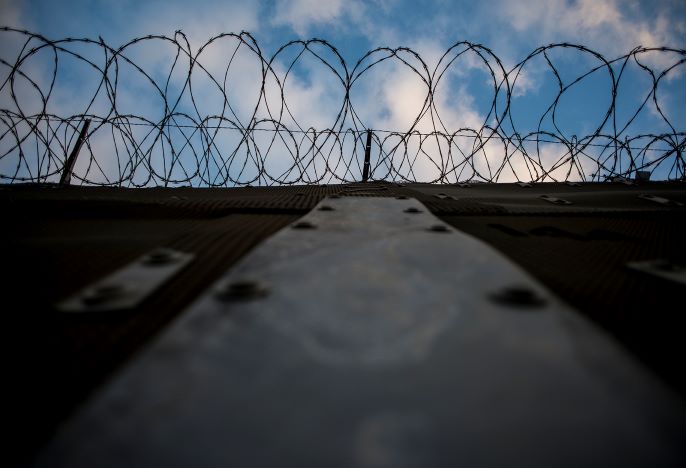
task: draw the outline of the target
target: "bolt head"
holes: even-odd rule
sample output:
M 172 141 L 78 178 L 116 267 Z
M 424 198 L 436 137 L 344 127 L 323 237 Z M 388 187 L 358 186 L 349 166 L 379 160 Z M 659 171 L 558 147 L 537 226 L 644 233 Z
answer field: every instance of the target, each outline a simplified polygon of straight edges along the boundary
M 175 261 L 179 258 L 176 252 L 170 249 L 159 248 L 153 251 L 146 255 L 143 259 L 143 264 L 150 266 L 157 266 L 167 264 Z
M 301 230 L 310 229 L 316 229 L 316 226 L 312 223 L 308 221 L 300 221 L 292 225 L 293 230 L 294 229 L 303 229 Z
M 510 286 L 490 296 L 493 301 L 506 306 L 523 309 L 538 308 L 542 307 L 546 301 L 530 288 L 525 286 Z
M 432 225 L 429 229 L 429 231 L 434 232 L 442 233 L 446 233 L 450 232 L 449 228 L 447 226 L 440 224 L 436 224 L 438 225 Z
M 250 300 L 265 296 L 267 292 L 266 288 L 257 281 L 249 279 L 243 279 L 224 284 L 217 289 L 217 298 L 224 300 Z

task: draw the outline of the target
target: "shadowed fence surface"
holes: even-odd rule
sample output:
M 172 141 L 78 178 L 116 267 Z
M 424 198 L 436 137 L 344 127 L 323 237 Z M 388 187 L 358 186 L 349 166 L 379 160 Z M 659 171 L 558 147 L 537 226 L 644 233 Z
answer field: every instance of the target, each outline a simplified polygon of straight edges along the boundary
M 103 187 L 62 187 L 17 184 L 0 189 L 0 204 L 9 226 L 0 232 L 6 251 L 4 262 L 9 345 L 19 356 L 10 360 L 9 387 L 10 454 L 31 457 L 59 423 L 100 384 L 164 328 L 251 249 L 310 211 L 326 197 L 408 197 L 416 199 L 444 222 L 493 246 L 521 266 L 564 300 L 611 333 L 683 396 L 686 392 L 686 378 L 682 370 L 684 315 L 677 306 L 683 296 L 684 285 L 626 267 L 628 262 L 662 258 L 686 266 L 686 245 L 684 241 L 686 194 L 682 182 L 640 182 L 631 186 L 622 183 L 584 184 L 537 184 L 527 188 L 514 184 L 476 184 L 469 186 L 379 183 L 296 187 L 290 186 L 213 189 L 177 188 L 132 189 Z M 159 246 L 196 254 L 196 260 L 136 309 L 124 313 L 59 313 L 54 304 Z M 522 320 L 545 320 L 545 313 L 511 311 Z M 542 194 L 570 201 L 571 205 L 552 203 Z M 481 370 L 483 361 L 466 356 Z M 617 393 L 633 390 L 615 386 Z M 593 348 L 584 347 L 578 352 L 594 352 Z M 446 281 L 458 281 L 454 276 L 446 275 Z M 240 327 L 255 325 L 249 320 Z M 236 316 L 230 311 L 223 319 Z
M 488 47 L 464 41 L 453 44 L 433 65 L 410 48 L 376 48 L 349 64 L 332 44 L 320 39 L 288 42 L 268 56 L 250 33 L 222 34 L 195 48 L 181 32 L 168 36 L 145 36 L 115 47 L 101 39 L 73 38 L 51 40 L 38 34 L 6 27 L 0 30 L 0 39 L 5 45 L 0 61 L 0 178 L 6 182 L 58 182 L 86 121 L 90 121 L 71 180 L 74 184 L 125 186 L 220 186 L 343 183 L 362 180 L 367 130 L 372 130 L 369 179 L 402 182 L 602 181 L 618 177 L 649 177 L 660 180 L 685 178 L 684 149 L 686 142 L 683 124 L 668 116 L 663 89 L 681 87 L 686 49 L 638 47 L 617 58 L 608 58 L 581 45 L 563 43 L 541 46 L 510 67 Z M 406 112 L 407 127 L 400 129 L 378 127 L 384 120 L 370 117 L 370 99 L 384 91 L 384 76 L 408 72 L 421 90 L 418 107 Z M 490 92 L 474 118 L 455 117 L 467 99 L 447 90 L 471 71 Z M 533 105 L 521 110 L 518 99 L 530 92 L 532 74 L 544 78 Z M 592 92 L 580 100 L 578 90 L 590 83 Z M 398 92 L 392 99 L 401 103 L 409 97 Z M 308 111 L 321 120 L 309 126 Z M 310 106 L 323 101 L 324 114 Z M 633 86 L 639 81 L 645 85 L 638 93 Z M 602 110 L 587 113 L 590 103 Z

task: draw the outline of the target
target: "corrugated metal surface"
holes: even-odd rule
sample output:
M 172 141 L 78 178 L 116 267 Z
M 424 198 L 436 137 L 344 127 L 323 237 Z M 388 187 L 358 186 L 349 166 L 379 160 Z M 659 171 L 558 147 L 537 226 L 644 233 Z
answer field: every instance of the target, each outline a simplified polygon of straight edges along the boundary
M 3 298 L 9 323 L 5 328 L 13 360 L 10 372 L 10 423 L 18 436 L 12 445 L 27 456 L 88 393 L 182 310 L 206 286 L 261 240 L 306 213 L 326 195 L 357 196 L 413 196 L 450 224 L 495 246 L 567 301 L 611 331 L 667 381 L 684 393 L 686 385 L 678 359 L 682 353 L 680 335 L 686 324 L 679 307 L 684 287 L 625 268 L 626 261 L 664 258 L 686 265 L 683 237 L 686 226 L 686 211 L 680 206 L 665 206 L 637 197 L 641 194 L 653 194 L 686 204 L 684 183 L 653 183 L 634 186 L 619 184 L 584 184 L 577 188 L 564 184 L 541 184 L 527 189 L 513 184 L 478 184 L 471 187 L 384 184 L 378 183 L 322 186 L 220 189 L 138 189 L 32 186 L 1 186 L 0 202 L 6 221 L 0 234 L 3 248 Z M 136 310 L 126 313 L 72 316 L 56 313 L 52 304 L 159 245 L 195 253 L 196 261 Z M 543 193 L 570 200 L 572 205 L 556 206 L 540 198 Z

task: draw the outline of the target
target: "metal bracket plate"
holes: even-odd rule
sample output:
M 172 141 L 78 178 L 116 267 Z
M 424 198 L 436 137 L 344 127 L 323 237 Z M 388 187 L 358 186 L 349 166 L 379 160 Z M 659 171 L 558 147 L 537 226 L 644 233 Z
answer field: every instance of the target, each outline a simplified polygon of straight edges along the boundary
M 86 287 L 57 305 L 57 309 L 64 312 L 98 312 L 131 309 L 135 307 L 182 269 L 194 258 L 193 254 L 185 253 L 170 249 L 158 248 L 144 255 L 109 275 Z
M 37 466 L 206 466 L 508 466 L 521 463 L 531 466 L 678 466 L 686 456 L 682 437 L 686 428 L 686 411 L 682 401 L 659 384 L 609 337 L 569 309 L 530 276 L 489 246 L 444 224 L 415 199 L 341 197 L 324 199 L 313 211 L 261 244 L 223 277 L 80 412 L 40 455 Z
M 678 265 L 663 259 L 657 259 L 653 260 L 641 261 L 635 262 L 631 262 L 627 264 L 628 267 L 638 271 L 681 284 L 686 284 L 686 267 Z
M 642 194 L 638 196 L 639 198 L 654 202 L 662 205 L 669 206 L 673 206 L 680 207 L 684 205 L 679 202 L 662 197 L 650 194 Z
M 439 194 L 435 194 L 434 197 L 437 198 L 444 200 L 444 199 L 455 200 L 455 201 L 459 199 L 454 196 L 443 193 L 437 193 Z

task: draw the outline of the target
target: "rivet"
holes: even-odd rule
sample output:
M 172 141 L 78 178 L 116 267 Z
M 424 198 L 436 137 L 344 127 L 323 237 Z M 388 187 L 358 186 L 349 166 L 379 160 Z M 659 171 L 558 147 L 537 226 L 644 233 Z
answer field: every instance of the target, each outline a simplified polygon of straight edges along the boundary
M 334 211 L 334 208 L 330 206 L 326 205 L 322 205 L 319 209 L 319 211 Z
M 152 266 L 163 265 L 172 262 L 176 260 L 176 256 L 174 251 L 167 249 L 157 249 L 144 257 L 143 262 L 146 265 Z
M 217 298 L 224 300 L 247 300 L 265 296 L 267 292 L 266 288 L 256 281 L 252 280 L 241 280 L 225 284 L 219 287 L 217 291 Z
M 524 286 L 512 286 L 505 288 L 499 292 L 490 296 L 492 300 L 500 304 L 513 307 L 526 308 L 537 308 L 542 306 L 545 304 L 545 300 L 539 296 L 536 292 L 529 288 Z
M 301 221 L 292 225 L 293 230 L 294 229 L 316 229 L 316 226 L 312 223 L 308 221 Z
M 405 213 L 411 213 L 415 214 L 417 213 L 421 213 L 421 209 L 420 211 L 419 209 L 414 207 L 411 207 L 404 210 Z
M 447 226 L 440 224 L 436 224 L 438 225 L 432 225 L 429 229 L 429 231 L 436 232 L 441 232 L 445 233 L 446 232 L 450 232 L 450 231 L 447 227 Z

